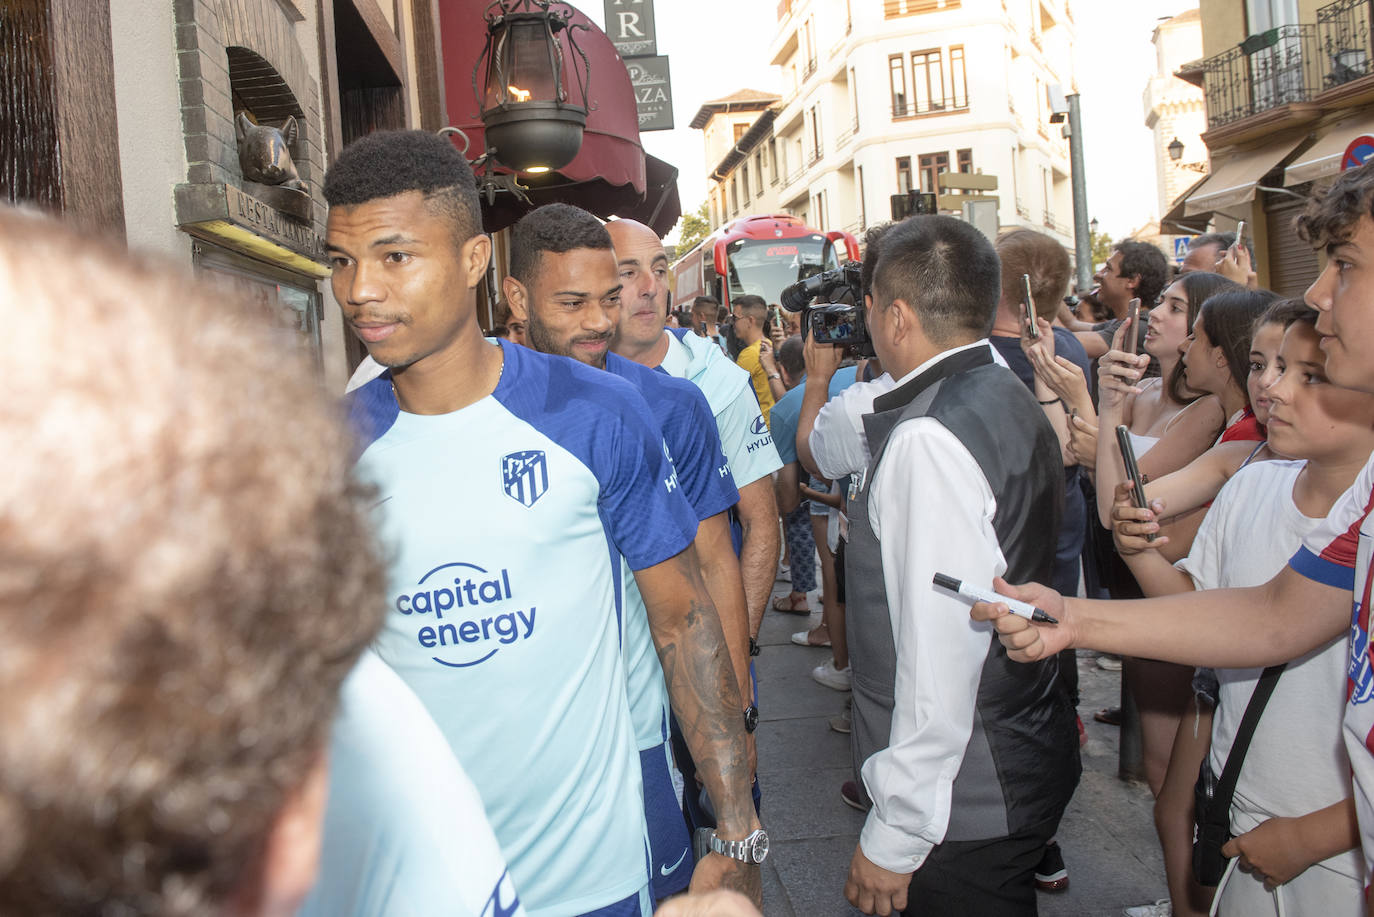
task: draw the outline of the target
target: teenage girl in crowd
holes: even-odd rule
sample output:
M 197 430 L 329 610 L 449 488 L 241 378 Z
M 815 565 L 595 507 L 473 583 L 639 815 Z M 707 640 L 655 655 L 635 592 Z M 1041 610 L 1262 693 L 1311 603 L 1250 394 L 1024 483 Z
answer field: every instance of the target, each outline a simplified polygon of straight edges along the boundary
M 1276 457 L 1266 442 L 1258 442 L 1228 435 L 1247 426 L 1248 417 L 1243 417 L 1239 423 L 1231 425 L 1218 443 L 1183 469 L 1145 483 L 1146 496 L 1153 504 L 1156 500 L 1166 507 L 1168 517 L 1174 517 L 1205 506 L 1237 471 L 1247 463 Z M 1267 390 L 1278 376 L 1278 353 L 1285 331 L 1298 317 L 1312 311 L 1300 298 L 1272 302 L 1255 323 L 1248 354 L 1245 386 L 1249 403 L 1248 414 L 1262 433 L 1268 421 L 1270 399 Z M 1179 558 L 1188 552 L 1177 548 L 1177 533 L 1170 533 L 1169 551 L 1163 553 L 1167 557 L 1176 550 Z
M 1290 460 L 1249 464 L 1228 482 L 1207 514 L 1188 556 L 1174 568 L 1159 552 L 1168 535 L 1150 544 L 1142 535 L 1160 530 L 1155 520 L 1165 509 L 1139 510 L 1131 506 L 1128 487 L 1118 488 L 1114 510 L 1117 543 L 1146 595 L 1155 596 L 1190 590 L 1253 585 L 1269 580 L 1353 481 L 1374 448 L 1374 396 L 1331 386 L 1324 376 L 1325 357 L 1313 324 L 1317 313 L 1309 310 L 1286 330 L 1278 358 L 1279 378 L 1267 388 L 1269 447 Z M 1355 847 L 1358 840 L 1347 759 L 1340 736 L 1346 647 L 1340 639 L 1287 664 L 1265 709 L 1244 760 L 1230 813 L 1232 841 L 1223 851 L 1238 858 L 1219 888 L 1218 912 L 1228 916 L 1280 912 L 1342 916 L 1362 914 L 1363 865 Z M 1218 708 L 1211 722 L 1210 768 L 1219 776 L 1261 670 L 1219 670 Z M 1175 915 L 1205 913 L 1208 894 L 1188 899 L 1178 873 L 1187 865 L 1166 840 L 1166 856 Z M 1170 765 L 1169 794 L 1179 783 L 1191 788 L 1200 754 L 1191 754 L 1192 775 L 1180 759 Z
M 1214 445 L 1228 418 L 1221 400 L 1206 389 L 1190 387 L 1182 354 L 1207 300 L 1222 292 L 1243 289 L 1214 273 L 1188 273 L 1165 289 L 1159 304 L 1150 312 L 1145 334 L 1145 351 L 1159 362 L 1161 374 L 1157 379 L 1139 379 L 1148 359 L 1124 352 L 1122 341 L 1134 331 L 1127 322 L 1119 329 L 1111 351 L 1099 361 L 1099 412 L 1094 460 L 1100 522 L 1109 528 L 1113 492 L 1123 473 L 1115 430 L 1120 423 L 1130 428 L 1132 444 L 1143 475 L 1153 479 L 1183 467 Z M 1250 341 L 1248 324 L 1241 339 L 1246 347 Z M 1239 388 L 1239 401 L 1245 402 L 1244 388 Z

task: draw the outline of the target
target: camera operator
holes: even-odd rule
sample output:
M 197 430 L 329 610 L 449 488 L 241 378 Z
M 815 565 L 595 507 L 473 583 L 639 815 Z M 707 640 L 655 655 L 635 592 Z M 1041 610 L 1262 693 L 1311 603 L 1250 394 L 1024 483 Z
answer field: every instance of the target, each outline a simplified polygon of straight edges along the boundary
M 846 557 L 855 759 L 872 806 L 851 863 L 845 893 L 866 914 L 906 910 L 909 899 L 922 915 L 1036 914 L 1033 872 L 1057 825 L 1080 773 L 1073 712 L 1056 684 L 1057 662 L 1051 659 L 1032 672 L 1013 668 L 991 630 L 967 627 L 963 602 L 931 586 L 936 571 L 984 587 L 1009 570 L 1051 570 L 1063 483 L 1062 462 L 1056 436 L 1029 391 L 994 359 L 987 340 L 999 294 L 999 263 L 989 241 L 973 227 L 949 217 L 921 215 L 894 226 L 881 237 L 867 301 L 867 324 L 874 350 L 895 381 L 860 422 L 873 456 L 851 490 Z M 808 347 L 814 363 L 829 363 L 814 340 Z M 819 468 L 827 476 L 852 469 Z

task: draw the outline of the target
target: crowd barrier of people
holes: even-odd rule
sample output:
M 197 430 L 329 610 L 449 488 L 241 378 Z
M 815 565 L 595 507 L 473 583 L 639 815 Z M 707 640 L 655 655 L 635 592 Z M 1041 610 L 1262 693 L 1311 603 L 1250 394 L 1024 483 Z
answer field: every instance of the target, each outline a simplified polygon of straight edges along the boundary
M 1374 323 L 1374 164 L 1349 170 L 1313 200 L 1295 230 L 1328 258 L 1304 302 L 1259 289 L 1246 239 L 1202 235 L 1177 270 L 1149 244 L 1120 241 L 1088 290 L 1069 296 L 1070 258 L 1049 235 L 1017 228 L 992 239 L 954 217 L 920 216 L 870 229 L 837 334 L 865 337 L 862 348 L 818 341 L 811 314 L 749 295 L 668 312 L 667 253 L 651 228 L 553 203 L 516 222 L 494 330 L 476 318 L 492 252 L 470 166 L 444 137 L 403 130 L 371 134 L 344 149 L 325 175 L 332 290 L 346 325 L 367 347 L 340 405 L 287 340 L 247 304 L 26 211 L 0 212 L 0 287 L 19 347 L 0 426 L 15 447 L 0 501 L 0 603 L 9 626 L 0 653 L 0 914 L 500 915 L 622 917 L 758 914 L 768 839 L 754 737 L 762 707 L 753 665 L 764 614 L 822 615 L 791 642 L 830 650 L 812 677 L 847 697 L 827 725 L 851 738 L 853 777 L 834 789 L 865 817 L 843 892 L 864 914 L 1029 915 L 1070 880 L 1057 832 L 1081 776 L 1078 649 L 1115 653 L 1137 710 L 1169 897 L 1126 914 L 1362 914 L 1374 834 L 1369 587 L 1374 371 L 1361 346 Z

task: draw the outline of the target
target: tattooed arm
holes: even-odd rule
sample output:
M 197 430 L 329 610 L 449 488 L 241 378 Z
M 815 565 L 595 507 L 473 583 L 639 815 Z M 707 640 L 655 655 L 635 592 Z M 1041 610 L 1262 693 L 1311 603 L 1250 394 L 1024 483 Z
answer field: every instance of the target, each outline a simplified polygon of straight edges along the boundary
M 706 591 L 694 551 L 691 547 L 669 560 L 634 573 L 647 608 L 651 630 L 662 664 L 673 710 L 716 810 L 719 836 L 728 840 L 742 839 L 759 826 L 752 801 L 743 716 L 744 705 L 731 664 L 719 616 Z M 711 853 L 697 865 L 692 884 L 694 891 L 720 887 L 742 892 L 761 905 L 759 868 Z

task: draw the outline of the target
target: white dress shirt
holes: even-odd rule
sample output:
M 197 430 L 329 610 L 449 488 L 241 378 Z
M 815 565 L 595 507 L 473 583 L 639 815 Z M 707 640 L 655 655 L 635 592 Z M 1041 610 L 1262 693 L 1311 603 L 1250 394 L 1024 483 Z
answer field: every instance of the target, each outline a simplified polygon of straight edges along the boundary
M 972 733 L 977 691 L 993 632 L 991 624 L 971 621 L 966 602 L 934 589 L 932 579 L 937 571 L 987 588 L 1007 568 L 993 525 L 997 502 L 974 456 L 937 419 L 920 417 L 901 422 L 892 432 L 868 493 L 870 527 L 879 540 L 896 654 L 894 702 L 889 745 L 863 762 L 862 776 L 873 805 L 859 839 L 866 858 L 883 868 L 906 875 L 920 867 L 932 848 L 943 840 L 949 820 L 953 784 Z M 956 352 L 947 350 L 894 383 L 896 388 Z
M 986 338 L 976 342 L 946 351 L 898 381 L 886 372 L 872 381 L 855 383 L 829 400 L 819 411 L 808 440 L 814 461 L 822 476 L 832 481 L 866 471 L 871 456 L 862 421 L 864 415 L 872 413 L 874 399 L 892 390 L 938 360 L 957 352 L 981 345 L 987 346 L 997 364 L 1007 366 L 1006 361 Z

